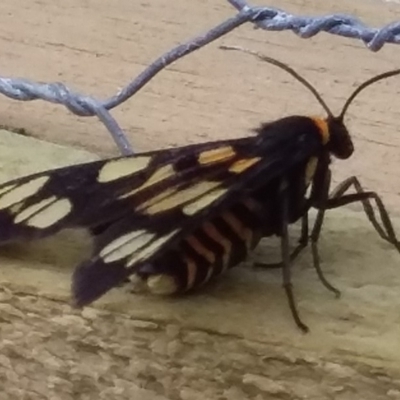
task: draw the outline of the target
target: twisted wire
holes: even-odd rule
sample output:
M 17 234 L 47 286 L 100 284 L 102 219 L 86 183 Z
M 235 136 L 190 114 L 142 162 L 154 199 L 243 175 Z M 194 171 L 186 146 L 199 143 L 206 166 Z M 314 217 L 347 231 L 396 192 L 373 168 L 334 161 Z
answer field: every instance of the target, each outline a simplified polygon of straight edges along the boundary
M 400 43 L 400 22 L 391 23 L 380 28 L 369 27 L 357 18 L 349 15 L 299 16 L 275 8 L 250 6 L 245 0 L 226 0 L 238 10 L 237 14 L 204 33 L 177 46 L 159 57 L 134 79 L 116 94 L 105 100 L 99 100 L 72 90 L 62 83 L 42 83 L 20 78 L 0 77 L 0 93 L 14 100 L 29 101 L 39 99 L 58 104 L 62 104 L 70 111 L 79 116 L 97 116 L 107 128 L 120 151 L 124 155 L 132 154 L 133 150 L 126 136 L 110 112 L 111 109 L 120 105 L 134 95 L 162 70 L 173 62 L 201 48 L 247 22 L 252 22 L 259 28 L 270 31 L 277 31 L 290 30 L 302 38 L 310 38 L 322 32 L 362 40 L 368 49 L 372 51 L 378 51 L 387 43 Z

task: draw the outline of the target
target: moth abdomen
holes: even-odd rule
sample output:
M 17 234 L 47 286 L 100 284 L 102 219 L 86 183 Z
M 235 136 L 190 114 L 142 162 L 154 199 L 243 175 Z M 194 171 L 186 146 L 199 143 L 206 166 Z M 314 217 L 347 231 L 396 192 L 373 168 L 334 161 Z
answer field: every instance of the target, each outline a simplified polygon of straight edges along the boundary
M 209 221 L 204 222 L 201 226 L 181 241 L 174 249 L 169 251 L 149 265 L 139 268 L 136 273 L 147 285 L 150 292 L 161 295 L 167 295 L 183 293 L 199 288 L 215 277 L 220 275 L 227 270 L 238 265 L 248 257 L 250 251 L 254 249 L 261 239 L 261 229 L 260 216 L 257 214 L 259 210 L 254 199 L 247 199 L 224 212 Z

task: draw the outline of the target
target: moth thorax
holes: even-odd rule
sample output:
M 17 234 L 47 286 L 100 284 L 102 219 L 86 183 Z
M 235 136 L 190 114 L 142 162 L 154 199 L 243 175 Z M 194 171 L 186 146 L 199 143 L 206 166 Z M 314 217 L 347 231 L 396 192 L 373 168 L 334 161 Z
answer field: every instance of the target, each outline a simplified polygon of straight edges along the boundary
M 330 152 L 336 157 L 340 159 L 347 159 L 353 154 L 354 150 L 354 146 L 348 130 L 344 124 L 342 118 L 330 118 L 327 120 L 329 132 L 329 141 L 327 145 Z
M 166 274 L 160 274 L 156 275 L 151 275 L 146 279 L 146 283 L 148 288 L 151 293 L 158 295 L 170 295 L 176 293 L 179 289 L 176 281 L 174 277 L 170 275 Z

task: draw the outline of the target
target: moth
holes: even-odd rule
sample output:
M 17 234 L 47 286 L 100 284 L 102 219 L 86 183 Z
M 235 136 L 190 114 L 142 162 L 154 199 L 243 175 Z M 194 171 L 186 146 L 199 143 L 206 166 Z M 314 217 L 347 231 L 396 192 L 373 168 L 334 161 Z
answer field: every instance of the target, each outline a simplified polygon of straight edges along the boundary
M 369 219 L 380 236 L 400 250 L 400 246 L 388 214 L 379 195 L 370 191 L 364 191 L 356 177 L 350 177 L 331 192 L 331 158 L 348 159 L 354 152 L 353 142 L 344 123 L 344 116 L 350 104 L 361 91 L 373 83 L 399 74 L 400 70 L 393 70 L 376 76 L 364 82 L 352 93 L 338 116 L 334 116 L 313 86 L 287 65 L 271 58 L 262 56 L 264 60 L 286 71 L 310 90 L 327 113 L 327 117 L 290 116 L 260 125 L 253 136 L 202 143 L 92 162 L 32 174 L 0 185 L 0 243 L 31 240 L 52 235 L 65 228 L 82 227 L 89 229 L 94 238 L 93 254 L 75 268 L 72 278 L 72 296 L 75 307 L 87 306 L 113 288 L 122 284 L 132 275 L 140 276 L 154 294 L 170 294 L 188 291 L 198 287 L 244 260 L 263 238 L 275 235 L 280 236 L 281 247 L 283 284 L 294 320 L 300 329 L 307 332 L 308 328 L 301 320 L 295 304 L 290 271 L 292 261 L 310 241 L 316 270 L 325 286 L 338 293 L 324 278 L 320 266 L 317 246 L 325 211 L 356 202 L 361 202 Z M 297 248 L 290 254 L 288 226 L 302 220 L 302 233 Z M 308 212 L 312 207 L 318 210 L 314 226 L 309 231 Z M 372 202 L 376 204 L 380 218 L 376 217 Z M 353 187 L 356 193 L 347 193 Z

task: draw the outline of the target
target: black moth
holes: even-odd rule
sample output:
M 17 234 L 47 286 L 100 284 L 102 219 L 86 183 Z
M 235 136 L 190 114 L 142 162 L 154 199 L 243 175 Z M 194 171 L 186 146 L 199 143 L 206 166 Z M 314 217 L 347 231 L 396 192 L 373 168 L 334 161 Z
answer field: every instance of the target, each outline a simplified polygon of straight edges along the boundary
M 376 193 L 363 190 L 356 177 L 348 178 L 330 193 L 331 172 L 330 167 L 331 156 L 341 159 L 348 159 L 353 154 L 353 143 L 343 121 L 344 115 L 352 100 L 365 88 L 375 82 L 399 74 L 399 69 L 378 75 L 359 86 L 348 99 L 340 115 L 335 117 L 313 87 L 288 66 L 267 56 L 262 59 L 284 69 L 311 90 L 328 114 L 327 118 L 291 116 L 260 125 L 255 136 L 197 144 L 82 164 L 33 174 L 0 185 L 0 242 L 27 240 L 48 236 L 66 227 L 87 227 L 94 235 L 94 248 L 92 256 L 78 265 L 73 274 L 72 293 L 75 306 L 82 307 L 94 301 L 135 274 L 143 279 L 152 292 L 162 294 L 182 292 L 198 287 L 213 277 L 243 261 L 263 237 L 278 235 L 281 239 L 283 283 L 295 322 L 304 331 L 309 330 L 299 317 L 294 300 L 290 274 L 290 263 L 310 241 L 316 271 L 326 287 L 338 293 L 323 277 L 320 267 L 317 246 L 325 211 L 355 202 L 362 202 L 366 214 L 380 236 L 400 250 L 400 246 L 383 203 Z M 288 225 L 302 219 L 302 234 L 296 250 L 290 255 Z M 319 211 L 311 233 L 308 227 L 308 211 L 312 206 Z M 370 200 L 375 201 L 380 217 L 378 222 Z M 354 188 L 356 192 L 349 194 L 349 188 Z

